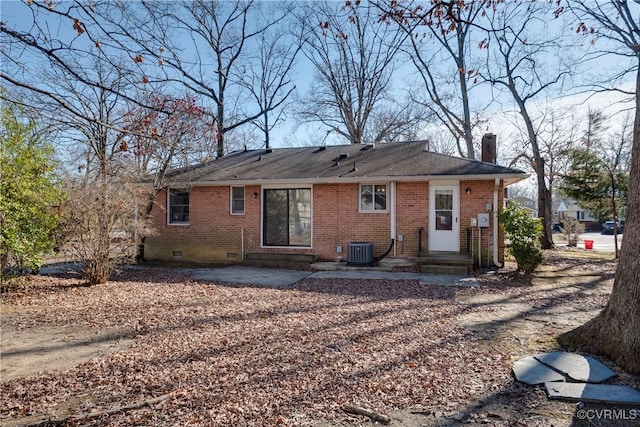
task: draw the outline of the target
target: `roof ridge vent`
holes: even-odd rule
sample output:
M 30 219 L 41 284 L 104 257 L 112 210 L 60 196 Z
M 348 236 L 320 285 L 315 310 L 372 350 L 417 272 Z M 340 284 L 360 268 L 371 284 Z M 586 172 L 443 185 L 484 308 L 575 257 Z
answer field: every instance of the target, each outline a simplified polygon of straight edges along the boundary
M 375 148 L 375 143 L 366 143 L 368 144 L 364 144 L 364 145 L 361 149 L 361 151 L 365 151 L 370 150 L 374 148 Z

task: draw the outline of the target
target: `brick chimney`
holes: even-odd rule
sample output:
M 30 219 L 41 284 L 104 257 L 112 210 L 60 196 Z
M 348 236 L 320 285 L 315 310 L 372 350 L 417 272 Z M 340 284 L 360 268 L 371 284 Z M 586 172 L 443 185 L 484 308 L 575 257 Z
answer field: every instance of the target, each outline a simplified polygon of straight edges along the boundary
M 482 162 L 492 163 L 495 164 L 497 160 L 497 150 L 496 135 L 491 133 L 487 133 L 483 135 L 481 145 L 481 158 Z

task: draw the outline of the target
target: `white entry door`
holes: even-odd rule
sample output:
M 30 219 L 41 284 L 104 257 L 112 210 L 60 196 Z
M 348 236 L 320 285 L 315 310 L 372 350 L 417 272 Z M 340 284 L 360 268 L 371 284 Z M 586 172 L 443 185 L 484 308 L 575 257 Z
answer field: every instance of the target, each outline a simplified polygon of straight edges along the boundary
M 443 251 L 452 252 L 459 252 L 460 248 L 459 201 L 459 185 L 432 185 L 429 186 L 429 252 Z

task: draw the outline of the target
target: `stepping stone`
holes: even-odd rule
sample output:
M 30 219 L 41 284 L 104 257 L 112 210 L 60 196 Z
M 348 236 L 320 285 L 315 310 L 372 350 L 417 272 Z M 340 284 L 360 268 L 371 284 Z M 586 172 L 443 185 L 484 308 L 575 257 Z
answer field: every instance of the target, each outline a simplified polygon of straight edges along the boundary
M 556 381 L 564 381 L 565 377 L 547 366 L 541 363 L 532 356 L 529 356 L 514 362 L 512 369 L 515 376 L 518 381 L 526 384 L 533 385 Z
M 541 353 L 533 356 L 535 359 L 559 372 L 566 374 L 570 378 L 575 381 L 595 383 L 599 383 L 604 381 L 617 375 L 616 373 L 600 362 L 593 358 L 580 355 L 574 353 L 560 352 L 553 352 L 549 353 Z
M 552 399 L 557 399 L 573 401 L 596 402 L 615 404 L 640 404 L 640 391 L 627 386 L 617 385 L 610 385 L 583 383 L 547 382 L 545 385 L 547 396 Z

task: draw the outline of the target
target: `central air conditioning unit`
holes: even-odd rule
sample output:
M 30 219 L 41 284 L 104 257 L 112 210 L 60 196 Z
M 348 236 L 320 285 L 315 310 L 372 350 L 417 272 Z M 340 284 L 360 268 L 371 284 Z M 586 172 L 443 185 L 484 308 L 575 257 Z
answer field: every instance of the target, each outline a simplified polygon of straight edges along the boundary
M 352 242 L 347 244 L 347 265 L 356 266 L 371 266 L 373 263 L 373 242 Z

